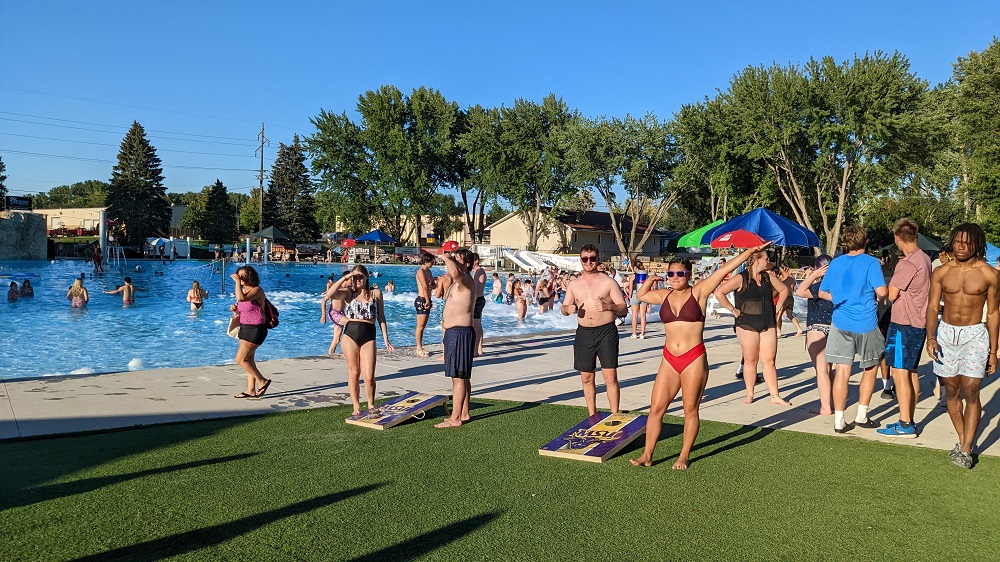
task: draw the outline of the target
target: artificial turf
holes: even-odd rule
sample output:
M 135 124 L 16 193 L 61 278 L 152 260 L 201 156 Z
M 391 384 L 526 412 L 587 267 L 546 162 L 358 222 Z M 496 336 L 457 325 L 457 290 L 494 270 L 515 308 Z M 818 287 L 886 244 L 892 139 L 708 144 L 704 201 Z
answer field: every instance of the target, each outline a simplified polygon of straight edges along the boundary
M 585 417 L 585 411 L 575 407 L 473 400 L 474 422 L 458 429 L 434 430 L 434 415 L 382 432 L 343 424 L 350 410 L 343 407 L 150 427 L 104 433 L 0 443 L 0 560 L 136 559 L 225 560 L 676 560 L 886 560 L 993 559 L 1000 501 L 1000 459 L 987 457 L 972 471 L 952 466 L 944 452 L 853 439 L 704 422 L 687 472 L 669 469 L 680 445 L 678 419 L 669 418 L 651 469 L 634 468 L 626 461 L 636 447 L 601 465 L 539 456 L 536 449 Z

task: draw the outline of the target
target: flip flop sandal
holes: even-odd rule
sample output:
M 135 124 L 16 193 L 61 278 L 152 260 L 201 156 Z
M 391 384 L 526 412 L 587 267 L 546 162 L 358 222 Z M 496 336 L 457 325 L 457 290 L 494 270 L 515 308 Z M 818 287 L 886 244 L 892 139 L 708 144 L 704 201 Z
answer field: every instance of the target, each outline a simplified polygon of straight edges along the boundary
M 241 392 L 240 394 L 233 396 L 236 398 L 241 398 L 239 399 L 246 398 L 251 398 L 256 396 L 245 392 Z

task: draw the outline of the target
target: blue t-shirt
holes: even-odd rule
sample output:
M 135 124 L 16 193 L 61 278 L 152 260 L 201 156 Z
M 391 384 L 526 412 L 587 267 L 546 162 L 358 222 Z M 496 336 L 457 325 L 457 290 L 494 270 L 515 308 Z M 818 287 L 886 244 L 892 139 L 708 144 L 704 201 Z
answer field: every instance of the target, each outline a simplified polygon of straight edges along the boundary
M 845 254 L 832 260 L 820 285 L 820 290 L 831 294 L 833 305 L 832 324 L 840 330 L 858 333 L 865 333 L 877 328 L 878 324 L 877 307 L 875 289 L 886 286 L 879 261 L 870 255 L 863 253 L 853 256 Z

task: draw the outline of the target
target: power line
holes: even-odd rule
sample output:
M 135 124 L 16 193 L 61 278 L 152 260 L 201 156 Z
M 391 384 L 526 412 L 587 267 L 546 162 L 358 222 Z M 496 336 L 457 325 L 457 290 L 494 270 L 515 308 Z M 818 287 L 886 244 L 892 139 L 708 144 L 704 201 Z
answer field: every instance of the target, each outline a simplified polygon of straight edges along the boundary
M 33 115 L 6 111 L 0 111 L 0 114 L 14 115 L 22 117 L 26 117 L 72 123 L 89 125 L 127 130 L 127 127 L 123 127 L 119 125 L 113 125 L 50 117 Z M 229 140 L 248 141 L 249 139 L 237 137 L 231 137 L 190 133 L 176 132 L 148 129 L 144 129 L 148 132 L 154 132 L 164 134 L 193 136 L 200 137 Z
M 120 145 L 109 143 L 103 143 L 88 141 L 65 139 L 46 137 L 5 132 L 0 132 L 0 135 L 14 136 L 44 140 L 102 146 L 117 147 Z M 174 149 L 165 149 L 157 148 L 156 152 L 168 152 L 177 153 L 196 154 L 206 156 L 222 156 L 229 157 L 252 158 L 256 159 L 256 155 L 240 154 L 208 153 L 209 152 L 180 150 Z
M 238 122 L 252 123 L 256 123 L 256 120 L 249 120 L 201 114 L 155 108 L 90 99 L 51 93 L 34 91 L 25 89 L 0 86 L 0 89 L 38 95 L 42 95 L 66 99 L 124 107 L 184 115 Z M 274 126 L 291 130 L 297 130 L 296 128 L 273 124 L 271 125 Z
M 106 131 L 92 128 L 41 122 L 24 120 L 5 117 L 0 117 L 1 120 L 29 124 L 70 129 L 80 130 L 110 134 L 123 134 L 119 131 Z M 192 139 L 174 138 L 170 137 L 156 136 L 159 140 L 173 140 L 185 142 L 193 142 L 251 147 L 257 145 L 249 143 L 236 143 L 232 142 Z

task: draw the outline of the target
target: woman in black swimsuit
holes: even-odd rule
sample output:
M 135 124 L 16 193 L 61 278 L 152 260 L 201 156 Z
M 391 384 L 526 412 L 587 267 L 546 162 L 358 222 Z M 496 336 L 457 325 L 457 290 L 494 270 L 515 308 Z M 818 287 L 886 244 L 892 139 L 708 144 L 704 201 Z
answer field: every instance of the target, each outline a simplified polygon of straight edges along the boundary
M 382 291 L 370 286 L 368 271 L 364 266 L 358 265 L 350 273 L 346 274 L 331 287 L 327 294 L 346 303 L 342 316 L 336 320 L 344 327 L 341 346 L 348 368 L 348 385 L 355 415 L 361 413 L 359 377 L 364 380 L 367 400 L 369 410 L 374 409 L 376 388 L 374 376 L 376 364 L 376 321 L 380 327 L 386 349 L 390 351 L 395 351 L 388 339 Z

